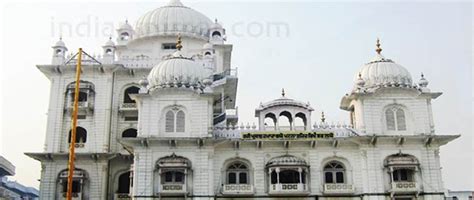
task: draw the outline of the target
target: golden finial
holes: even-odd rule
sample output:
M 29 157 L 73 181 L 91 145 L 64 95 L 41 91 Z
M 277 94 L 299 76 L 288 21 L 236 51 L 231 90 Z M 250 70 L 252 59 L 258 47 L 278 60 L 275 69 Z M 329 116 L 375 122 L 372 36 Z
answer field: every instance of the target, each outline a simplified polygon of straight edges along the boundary
M 380 48 L 381 44 L 380 43 L 380 39 L 378 38 L 377 37 L 376 48 L 377 46 L 376 51 L 378 54 L 381 54 L 382 48 Z
M 325 118 L 324 110 L 321 114 L 321 121 L 324 123 L 326 119 Z
M 178 34 L 176 48 L 179 52 L 181 50 L 183 46 L 182 45 L 182 41 L 181 36 L 182 35 Z
M 282 94 L 281 92 L 282 97 L 285 97 L 285 91 L 283 87 L 282 90 Z

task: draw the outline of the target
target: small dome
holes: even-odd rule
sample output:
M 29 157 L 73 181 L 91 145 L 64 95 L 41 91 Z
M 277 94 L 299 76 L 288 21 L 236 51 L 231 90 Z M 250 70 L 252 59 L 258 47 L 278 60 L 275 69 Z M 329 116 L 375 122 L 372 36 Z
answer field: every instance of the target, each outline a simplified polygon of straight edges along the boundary
M 258 112 L 270 108 L 278 106 L 291 106 L 300 107 L 311 111 L 315 110 L 308 104 L 310 103 L 306 103 L 292 99 L 286 97 L 285 95 L 285 91 L 283 89 L 282 92 L 281 97 L 265 103 L 261 103 L 259 107 L 255 110 Z
M 63 39 L 61 37 L 55 44 L 53 47 L 55 48 L 58 47 L 66 47 L 65 43 L 61 40 Z
M 118 29 L 119 30 L 133 30 L 133 28 L 128 22 L 128 20 L 126 20 L 125 23 L 121 23 Z
M 429 83 L 429 82 L 424 76 L 424 74 L 421 74 L 421 78 L 418 83 L 419 86 L 425 88 L 423 87 L 427 87 Z
M 111 37 L 109 37 L 109 39 L 104 45 L 104 47 L 114 47 L 115 45 L 115 43 L 113 42 Z
M 148 76 L 148 87 L 151 91 L 155 88 L 181 87 L 192 88 L 196 89 L 204 87 L 203 80 L 210 76 L 209 70 L 206 69 L 198 63 L 191 59 L 183 56 L 180 51 L 176 51 L 172 56 L 165 60 L 161 62 L 153 68 Z
M 301 159 L 291 155 L 282 155 L 284 156 L 279 156 L 271 159 L 266 163 L 267 167 L 276 166 L 307 166 L 307 164 L 305 160 Z
M 175 36 L 179 34 L 183 36 L 205 39 L 209 38 L 209 29 L 213 22 L 207 17 L 199 12 L 185 6 L 178 0 L 172 0 L 166 5 L 147 13 L 138 19 L 136 25 L 136 38 L 139 38 L 151 36 Z
M 355 76 L 354 80 L 356 83 L 358 79 L 361 78 L 365 81 L 365 87 L 371 87 L 383 85 L 391 85 L 412 86 L 412 78 L 410 74 L 407 69 L 389 59 L 384 58 L 381 54 L 377 54 L 375 58 L 368 63 L 364 65 L 358 74 Z M 361 75 L 359 78 L 359 73 Z

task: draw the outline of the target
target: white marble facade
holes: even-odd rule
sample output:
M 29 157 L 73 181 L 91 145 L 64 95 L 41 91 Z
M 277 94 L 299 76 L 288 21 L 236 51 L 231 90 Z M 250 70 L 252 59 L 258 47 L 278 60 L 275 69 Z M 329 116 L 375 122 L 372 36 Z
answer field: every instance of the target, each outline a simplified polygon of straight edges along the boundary
M 79 116 L 76 143 L 76 168 L 73 185 L 74 199 L 224 199 L 228 198 L 267 199 L 445 199 L 439 156 L 439 147 L 458 137 L 435 134 L 431 101 L 442 94 L 428 90 L 428 81 L 423 77 L 415 84 L 407 69 L 382 55 L 379 42 L 374 59 L 365 64 L 355 75 L 353 89 L 343 96 L 340 107 L 351 115 L 350 125 L 334 125 L 311 119 L 313 108 L 307 103 L 289 98 L 284 94 L 272 101 L 256 105 L 255 115 L 259 124 L 243 124 L 238 121 L 238 111 L 235 104 L 238 81 L 236 70 L 231 67 L 232 44 L 227 44 L 225 30 L 217 20 L 213 21 L 202 14 L 184 5 L 178 0 L 171 0 L 168 4 L 143 15 L 133 28 L 127 21 L 117 29 L 118 38 L 115 42 L 110 39 L 103 46 L 103 55 L 93 58 L 85 57 L 80 87 Z M 65 43 L 61 39 L 53 47 L 52 63 L 37 66 L 52 82 L 44 152 L 26 154 L 42 163 L 40 199 L 64 199 L 70 128 L 76 59 L 69 54 Z

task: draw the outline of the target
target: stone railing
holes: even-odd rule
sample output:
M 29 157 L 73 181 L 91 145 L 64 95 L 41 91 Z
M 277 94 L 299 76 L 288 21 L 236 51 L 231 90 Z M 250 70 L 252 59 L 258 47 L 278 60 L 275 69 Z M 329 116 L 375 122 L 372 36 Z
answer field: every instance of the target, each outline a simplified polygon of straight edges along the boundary
M 186 185 L 184 184 L 162 184 L 161 187 L 161 194 L 181 194 L 186 193 Z
M 137 109 L 137 107 L 136 103 L 121 103 L 120 105 L 120 109 L 122 110 L 126 109 L 130 109 L 132 110 Z
M 82 193 L 72 193 L 72 200 L 82 200 Z M 62 192 L 62 197 L 63 197 L 62 199 L 66 200 L 67 198 L 66 196 L 68 195 L 64 192 L 63 194 Z
M 215 138 L 237 139 L 241 138 L 241 133 L 250 133 L 260 131 L 265 131 L 263 130 L 259 130 L 255 124 L 251 125 L 249 124 L 245 125 L 241 124 L 240 126 L 217 127 L 213 127 L 212 131 Z M 349 125 L 327 125 L 321 124 L 323 125 L 314 125 L 310 132 L 329 132 L 334 134 L 334 137 L 346 137 L 355 136 L 359 135 L 356 130 L 355 130 Z M 268 130 L 268 126 L 266 131 L 270 132 L 273 131 L 278 132 L 278 130 Z M 295 130 L 298 131 L 303 131 L 301 130 Z M 287 129 L 283 131 L 288 131 Z
M 392 186 L 391 192 L 398 193 L 411 193 L 418 192 L 419 190 L 419 184 L 416 182 L 410 182 L 407 181 L 403 182 L 392 182 L 391 186 Z
M 240 194 L 244 195 L 245 194 L 253 194 L 254 192 L 254 190 L 253 185 L 247 184 L 224 184 L 222 189 L 222 193 L 225 194 L 230 194 L 235 195 Z
M 128 193 L 115 193 L 114 198 L 116 200 L 130 200 L 132 199 Z
M 280 183 L 278 184 L 271 184 L 269 189 L 269 193 L 272 194 L 280 194 L 284 193 L 295 194 L 303 194 L 308 193 L 308 189 L 306 184 L 300 183 L 290 183 L 286 184 Z
M 334 184 L 324 184 L 324 193 L 329 194 L 343 194 L 354 193 L 355 191 L 353 185 L 349 184 L 345 184 L 338 183 Z

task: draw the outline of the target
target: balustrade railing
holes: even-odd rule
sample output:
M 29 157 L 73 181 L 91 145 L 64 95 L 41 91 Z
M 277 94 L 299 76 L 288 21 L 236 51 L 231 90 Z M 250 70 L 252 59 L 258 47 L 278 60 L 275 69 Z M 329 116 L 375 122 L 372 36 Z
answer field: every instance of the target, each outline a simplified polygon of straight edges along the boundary
M 419 184 L 416 182 L 411 182 L 405 181 L 403 182 L 392 182 L 391 187 L 392 185 L 392 190 L 390 191 L 397 193 L 408 193 L 415 192 L 419 191 Z
M 269 192 L 270 194 L 279 193 L 306 193 L 308 192 L 307 185 L 303 183 L 280 183 L 276 184 L 271 184 L 270 187 Z
M 334 184 L 324 184 L 324 193 L 335 194 L 353 193 L 354 193 L 354 188 L 352 184 L 346 184 L 336 183 Z
M 254 192 L 254 190 L 253 185 L 247 184 L 224 184 L 222 189 L 222 193 L 225 194 L 253 194 Z

